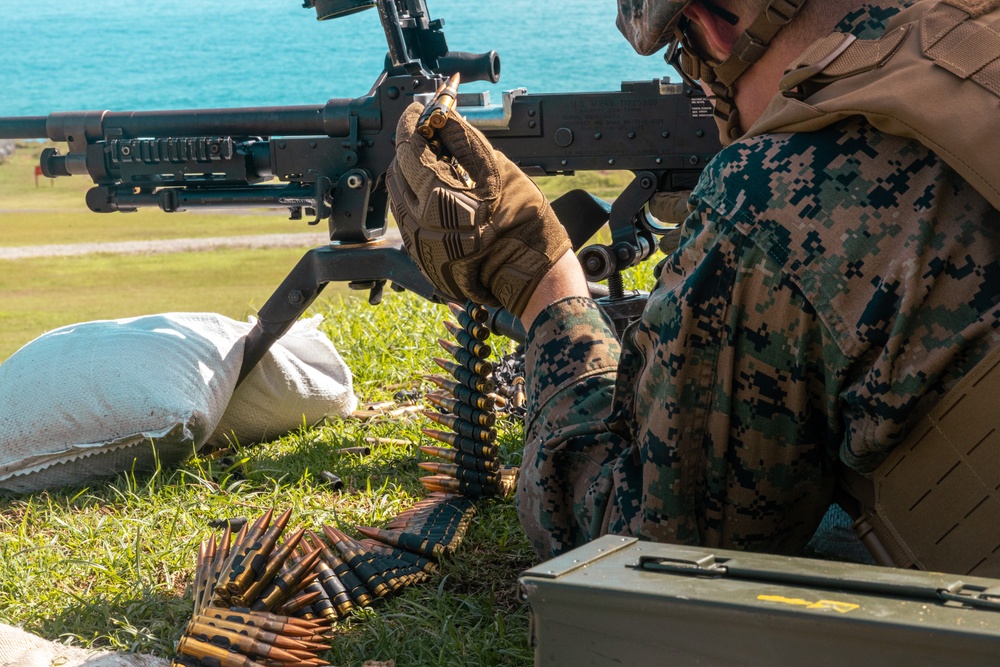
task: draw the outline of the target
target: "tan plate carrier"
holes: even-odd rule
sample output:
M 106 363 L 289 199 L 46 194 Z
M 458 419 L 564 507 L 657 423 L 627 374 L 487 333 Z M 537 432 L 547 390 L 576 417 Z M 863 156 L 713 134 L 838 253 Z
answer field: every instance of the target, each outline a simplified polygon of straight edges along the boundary
M 814 131 L 851 116 L 864 116 L 873 126 L 886 133 L 918 140 L 939 156 L 1000 210 L 1000 47 L 1000 0 L 922 0 L 894 16 L 881 38 L 863 41 L 849 34 L 834 33 L 813 43 L 790 67 L 781 82 L 781 91 L 746 136 L 784 132 Z M 857 501 L 855 529 L 878 562 L 887 565 L 1000 577 L 1000 351 L 995 350 L 961 381 L 891 454 L 870 479 L 847 470 L 840 485 Z
M 840 481 L 843 489 L 861 504 L 854 527 L 868 550 L 879 564 L 1000 578 L 1000 393 L 1000 347 L 986 357 L 948 393 L 876 470 L 871 480 L 843 467 Z

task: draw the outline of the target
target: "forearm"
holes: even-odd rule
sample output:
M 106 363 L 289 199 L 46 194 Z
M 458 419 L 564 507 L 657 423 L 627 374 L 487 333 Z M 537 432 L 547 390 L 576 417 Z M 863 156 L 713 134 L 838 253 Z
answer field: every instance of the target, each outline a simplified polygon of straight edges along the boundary
M 606 522 L 609 476 L 603 473 L 606 465 L 620 456 L 624 443 L 608 429 L 605 419 L 610 413 L 620 350 L 612 329 L 593 301 L 586 296 L 560 299 L 539 312 L 528 335 L 526 357 L 528 399 L 526 423 L 526 445 L 518 493 L 519 512 L 524 529 L 541 557 L 548 557 L 595 537 L 601 533 Z
M 621 349 L 612 327 L 594 301 L 587 296 L 567 296 L 559 299 L 539 312 L 529 330 L 526 345 L 525 369 L 527 386 L 527 403 L 526 430 L 531 434 L 545 435 L 537 431 L 550 431 L 581 419 L 592 421 L 610 405 Z M 581 389 L 584 384 L 593 385 L 592 379 L 600 380 L 600 397 L 593 396 L 593 391 L 585 393 Z M 567 400 L 576 404 L 586 403 L 586 410 L 568 407 Z
M 530 330 L 536 318 L 544 309 L 563 298 L 575 296 L 584 297 L 589 297 L 589 289 L 581 267 L 574 253 L 570 250 L 563 255 L 540 281 L 528 302 L 520 318 L 526 330 Z

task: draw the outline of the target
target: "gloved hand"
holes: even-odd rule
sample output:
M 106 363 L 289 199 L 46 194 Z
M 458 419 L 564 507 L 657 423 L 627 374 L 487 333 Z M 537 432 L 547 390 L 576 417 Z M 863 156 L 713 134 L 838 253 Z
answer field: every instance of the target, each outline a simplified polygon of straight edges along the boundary
M 690 190 L 672 192 L 659 192 L 654 194 L 649 203 L 650 213 L 662 223 L 672 228 L 660 235 L 658 246 L 661 252 L 668 254 L 673 253 L 679 246 L 683 224 L 686 218 L 693 210 L 688 202 L 691 192 Z
M 653 194 L 649 204 L 650 213 L 663 223 L 672 226 L 680 226 L 694 209 L 689 206 L 690 190 L 672 192 L 658 192 Z
M 444 147 L 471 176 L 473 186 L 464 185 L 448 163 L 441 161 L 415 129 L 423 107 L 415 102 L 401 115 L 396 136 L 396 156 L 387 172 L 386 179 L 392 209 L 407 250 L 427 278 L 446 296 L 492 306 L 502 305 L 519 317 L 542 277 L 571 246 L 569 238 L 537 186 L 502 154 L 496 151 L 479 131 L 455 114 L 437 134 Z

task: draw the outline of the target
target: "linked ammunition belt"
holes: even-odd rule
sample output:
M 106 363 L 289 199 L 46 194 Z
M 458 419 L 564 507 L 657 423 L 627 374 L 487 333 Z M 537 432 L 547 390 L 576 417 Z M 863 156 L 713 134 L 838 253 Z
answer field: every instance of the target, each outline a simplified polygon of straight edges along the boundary
M 354 608 L 370 606 L 375 600 L 427 579 L 441 557 L 451 553 L 463 537 L 475 510 L 472 500 L 458 495 L 434 493 L 398 516 L 384 528 L 357 527 L 366 539 L 357 541 L 332 526 L 322 526 L 325 538 L 299 527 L 279 545 L 278 541 L 289 523 L 291 511 L 285 511 L 272 523 L 273 509 L 250 524 L 246 522 L 234 537 L 228 523 L 222 535 L 201 542 L 193 586 L 194 614 L 177 644 L 174 664 L 202 667 L 321 667 L 326 664 L 317 655 L 329 648 L 329 624 L 348 615 Z
M 523 349 L 503 358 L 498 369 L 490 361 L 488 310 L 468 303 L 465 308 L 451 306 L 459 322 L 445 324 L 457 342 L 438 340 L 454 360 L 435 359 L 435 363 L 451 376 L 427 376 L 441 391 L 425 395 L 434 410 L 422 410 L 423 415 L 446 430 L 425 428 L 421 431 L 443 446 L 420 445 L 421 451 L 442 461 L 418 463 L 420 467 L 435 474 L 419 480 L 431 493 L 383 527 L 356 526 L 363 539 L 357 540 L 332 526 L 321 526 L 323 535 L 299 528 L 278 543 L 290 521 L 290 509 L 273 521 L 273 509 L 252 522 L 222 521 L 215 526 L 224 532 L 201 543 L 193 587 L 194 614 L 177 644 L 174 664 L 189 667 L 322 667 L 327 664 L 317 656 L 330 647 L 330 624 L 410 585 L 428 580 L 441 558 L 453 554 L 462 542 L 475 511 L 474 499 L 510 495 L 515 485 L 517 469 L 501 466 L 495 426 L 499 410 L 524 414 Z M 321 477 L 336 490 L 344 485 L 337 476 L 324 470 Z M 367 448 L 338 449 L 364 455 Z
M 488 361 L 493 349 L 485 343 L 491 335 L 484 323 L 489 319 L 489 312 L 481 306 L 468 303 L 464 309 L 454 305 L 449 306 L 459 322 L 445 324 L 458 343 L 439 338 L 440 346 L 453 356 L 454 362 L 435 358 L 435 363 L 450 374 L 451 378 L 434 375 L 427 378 L 445 392 L 428 394 L 427 400 L 442 412 L 426 411 L 424 415 L 438 424 L 449 428 L 450 432 L 423 428 L 422 433 L 450 447 L 420 446 L 421 451 L 445 461 L 419 463 L 420 467 L 436 474 L 420 480 L 430 491 L 458 493 L 474 498 L 504 496 L 512 492 L 517 470 L 501 468 L 494 426 L 498 409 L 521 411 L 524 401 L 524 379 L 513 375 L 510 370 L 517 362 L 507 362 L 503 365 L 502 384 L 498 388 L 494 365 Z M 504 395 L 495 393 L 499 389 Z

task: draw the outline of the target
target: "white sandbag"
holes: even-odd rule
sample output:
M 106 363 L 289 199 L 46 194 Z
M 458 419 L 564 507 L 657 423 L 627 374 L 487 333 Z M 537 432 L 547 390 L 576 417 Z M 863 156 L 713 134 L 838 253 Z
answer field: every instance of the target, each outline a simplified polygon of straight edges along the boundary
M 312 325 L 284 338 L 246 380 L 222 430 L 220 425 L 231 402 L 243 355 L 243 337 L 252 325 L 210 313 L 174 313 L 142 317 L 84 323 L 53 330 L 26 345 L 0 366 L 0 489 L 23 492 L 88 481 L 95 477 L 174 466 L 200 449 L 213 433 L 235 432 L 243 444 L 278 436 L 303 424 L 303 414 L 312 423 L 324 415 L 347 415 L 355 406 L 349 371 L 329 341 Z M 327 371 L 337 374 L 330 383 L 321 381 L 318 376 Z
M 358 400 L 353 391 L 351 372 L 329 339 L 319 328 L 323 318 L 320 314 L 299 322 L 277 342 L 237 389 L 218 426 L 208 441 L 211 445 L 222 446 L 232 443 L 243 445 L 271 440 L 296 430 L 306 424 L 312 426 L 328 417 L 346 417 L 356 409 Z M 251 325 L 245 325 L 248 332 Z
M 171 466 L 194 454 L 216 427 L 232 395 L 243 354 L 241 332 L 234 321 L 211 313 L 173 313 L 125 319 L 87 322 L 50 331 L 21 348 L 0 366 L 0 488 L 20 492 L 84 481 L 93 476 L 111 475 L 133 468 L 140 471 L 154 468 L 158 457 L 163 466 Z
M 168 667 L 170 660 L 149 655 L 106 651 L 96 651 L 67 646 L 46 640 L 9 625 L 0 624 L 0 667 Z

